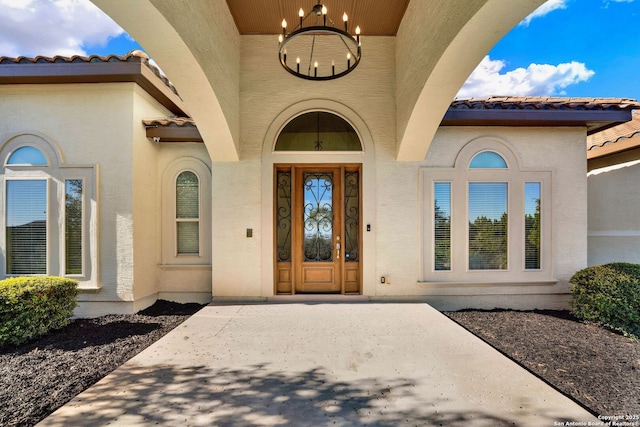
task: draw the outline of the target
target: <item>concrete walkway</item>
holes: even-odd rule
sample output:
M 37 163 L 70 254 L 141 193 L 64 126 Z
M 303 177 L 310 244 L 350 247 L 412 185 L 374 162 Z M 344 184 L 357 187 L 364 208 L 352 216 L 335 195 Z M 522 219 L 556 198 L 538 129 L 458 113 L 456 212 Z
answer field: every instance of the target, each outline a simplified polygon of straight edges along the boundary
M 209 305 L 173 331 L 43 421 L 41 426 L 243 426 L 252 425 L 305 426 L 397 426 L 401 425 L 486 426 L 553 426 L 569 420 L 581 422 L 598 421 L 582 408 L 515 364 L 426 304 L 374 303 L 296 303 L 292 304 Z

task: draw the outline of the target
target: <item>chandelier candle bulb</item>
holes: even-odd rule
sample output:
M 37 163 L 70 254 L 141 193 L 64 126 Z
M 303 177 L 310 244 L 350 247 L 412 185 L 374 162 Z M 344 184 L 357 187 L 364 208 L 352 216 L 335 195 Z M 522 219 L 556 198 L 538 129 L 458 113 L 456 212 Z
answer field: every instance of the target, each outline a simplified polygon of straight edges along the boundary
M 347 53 L 347 67 L 349 70 L 350 66 L 351 54 L 349 53 Z
M 296 59 L 296 63 L 297 73 L 300 73 L 300 59 L 298 56 Z
M 358 43 L 359 45 L 360 43 L 360 31 L 361 31 L 359 26 L 357 26 L 355 30 L 356 34 L 356 39 Z
M 302 28 L 303 24 L 303 22 L 304 12 L 302 8 L 300 8 L 299 11 L 300 24 L 300 28 Z
M 335 75 L 335 62 L 336 61 L 332 60 L 332 75 Z
M 282 41 L 283 43 L 284 37 L 281 33 L 278 37 L 278 40 L 281 45 Z
M 345 32 L 348 32 L 348 15 L 344 11 L 343 18 L 345 28 Z
M 287 61 L 287 49 L 285 48 L 283 52 L 284 60 L 285 64 Z
M 327 13 L 327 9 L 326 6 L 323 5 L 322 8 L 323 20 L 324 24 L 322 25 L 326 26 Z
M 317 77 L 317 72 L 318 64 L 317 60 L 314 64 L 314 77 Z
M 283 35 L 286 35 L 286 31 L 287 23 L 285 19 L 283 19 L 281 25 L 282 25 L 282 29 Z

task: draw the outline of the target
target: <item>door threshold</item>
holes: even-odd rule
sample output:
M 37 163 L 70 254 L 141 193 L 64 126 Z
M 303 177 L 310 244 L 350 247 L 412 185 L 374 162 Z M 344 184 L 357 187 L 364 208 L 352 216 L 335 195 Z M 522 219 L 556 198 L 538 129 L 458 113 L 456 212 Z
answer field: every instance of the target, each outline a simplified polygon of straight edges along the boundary
M 357 294 L 296 294 L 294 295 L 278 295 L 267 298 L 267 302 L 272 303 L 361 303 L 370 302 L 370 297 Z

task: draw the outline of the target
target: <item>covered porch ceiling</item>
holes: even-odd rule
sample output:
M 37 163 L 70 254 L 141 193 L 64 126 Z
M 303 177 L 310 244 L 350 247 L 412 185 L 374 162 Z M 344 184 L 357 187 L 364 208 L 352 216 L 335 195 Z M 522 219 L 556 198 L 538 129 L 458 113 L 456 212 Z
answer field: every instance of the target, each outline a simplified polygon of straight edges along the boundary
M 361 27 L 363 35 L 376 36 L 395 36 L 397 32 L 410 0 L 324 0 L 320 2 L 327 7 L 329 19 L 338 25 L 342 25 L 342 17 L 345 12 L 349 18 L 349 24 L 353 29 L 357 25 Z M 240 35 L 261 35 L 278 34 L 281 30 L 280 24 L 283 18 L 294 27 L 299 22 L 298 11 L 301 7 L 306 15 L 318 1 L 312 0 L 226 0 Z

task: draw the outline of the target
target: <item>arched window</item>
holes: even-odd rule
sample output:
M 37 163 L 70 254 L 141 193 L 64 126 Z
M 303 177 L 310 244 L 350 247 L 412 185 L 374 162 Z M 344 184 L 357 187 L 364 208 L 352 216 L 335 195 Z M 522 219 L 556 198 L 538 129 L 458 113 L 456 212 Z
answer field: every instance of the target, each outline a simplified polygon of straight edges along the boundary
M 471 161 L 469 167 L 473 169 L 479 168 L 504 169 L 508 167 L 503 157 L 496 153 L 491 151 L 482 151 L 474 156 Z
M 191 171 L 183 171 L 178 176 L 176 180 L 176 232 L 177 254 L 182 255 L 186 254 L 190 255 L 199 254 L 199 229 L 200 205 L 199 180 L 196 174 Z
M 302 114 L 286 124 L 278 136 L 275 146 L 275 151 L 362 151 L 362 145 L 359 137 L 355 130 L 346 120 L 332 113 L 320 111 L 315 111 Z
M 34 147 L 30 146 L 23 146 L 14 151 L 10 156 L 7 162 L 8 165 L 19 165 L 42 166 L 46 166 L 47 162 L 46 158 L 41 151 Z

